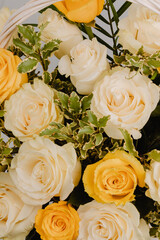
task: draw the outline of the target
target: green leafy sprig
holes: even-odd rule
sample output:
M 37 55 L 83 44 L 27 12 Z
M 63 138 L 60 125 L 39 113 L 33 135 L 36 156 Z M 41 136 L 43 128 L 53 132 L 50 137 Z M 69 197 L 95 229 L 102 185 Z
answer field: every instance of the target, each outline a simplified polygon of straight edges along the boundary
M 14 154 L 16 154 L 17 153 L 20 146 L 21 145 L 19 140 L 18 139 L 14 137 L 10 137 L 5 140 L 7 141 L 4 141 L 4 139 L 2 135 L 2 133 L 0 130 L 0 172 L 3 171 L 7 170 L 9 167 L 13 158 Z
M 144 54 L 143 47 L 141 47 L 136 54 L 133 54 L 127 51 L 125 51 L 119 56 L 114 55 L 114 60 L 117 65 L 122 65 L 131 68 L 131 70 L 139 71 L 141 73 L 148 76 L 151 76 L 151 79 L 154 80 L 157 76 L 159 74 L 158 70 L 159 72 L 158 68 L 160 68 L 160 51 L 157 51 L 156 53 L 149 55 L 145 53 Z
M 151 227 L 150 230 L 150 235 L 151 237 L 155 237 L 159 239 L 160 239 L 160 206 L 156 201 L 154 204 L 154 209 L 148 213 L 146 217 L 145 218 L 145 219 Z
M 42 67 L 43 71 L 43 78 L 46 83 L 50 82 L 51 76 L 51 75 L 48 71 L 48 67 L 50 63 L 49 59 L 56 50 L 58 50 L 61 41 L 57 39 L 51 41 L 45 44 L 42 43 L 41 38 L 41 34 L 44 28 L 46 27 L 47 23 L 39 27 L 39 31 L 35 31 L 34 27 L 29 25 L 25 26 L 21 26 L 21 25 L 18 26 L 19 38 L 14 39 L 13 42 L 16 48 L 20 50 L 20 51 L 25 57 L 25 59 L 20 63 L 18 67 L 18 71 L 21 73 L 28 73 L 32 72 L 37 69 L 38 63 L 40 63 Z
M 99 158 L 103 157 L 102 144 L 108 139 L 106 135 L 104 135 L 104 128 L 109 118 L 108 116 L 97 119 L 97 117 L 90 109 L 89 111 L 92 97 L 92 94 L 91 94 L 80 99 L 80 97 L 74 92 L 71 93 L 70 96 L 62 92 L 58 92 L 58 99 L 56 102 L 61 110 L 64 114 L 65 122 L 64 124 L 56 123 L 55 122 L 51 123 L 49 128 L 45 129 L 41 134 L 41 136 L 48 135 L 54 140 L 58 140 L 73 143 L 80 159 L 82 160 L 87 158 L 89 150 L 96 150 Z M 113 144 L 109 144 L 113 146 Z

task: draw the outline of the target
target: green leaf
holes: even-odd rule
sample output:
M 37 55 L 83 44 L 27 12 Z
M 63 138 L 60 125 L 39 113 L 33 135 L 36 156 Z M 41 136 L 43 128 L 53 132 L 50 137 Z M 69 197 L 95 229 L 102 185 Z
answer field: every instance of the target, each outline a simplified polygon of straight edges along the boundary
M 24 42 L 17 38 L 18 39 L 13 39 L 13 41 L 14 45 L 20 49 L 21 51 L 27 55 L 31 55 L 35 53 L 33 49 L 33 47 L 28 44 L 24 43 Z
M 99 133 L 95 135 L 95 140 L 96 138 L 95 145 L 97 146 L 101 144 L 103 140 L 103 136 L 102 133 Z
M 43 73 L 43 79 L 46 84 L 48 84 L 51 80 L 51 74 L 49 72 L 45 71 Z
M 152 73 L 150 69 L 147 65 L 143 64 L 143 74 L 148 75 L 150 75 Z
M 114 59 L 115 63 L 120 64 L 124 61 L 125 61 L 125 56 L 124 55 L 118 56 L 114 55 Z
M 88 121 L 88 117 L 86 121 L 85 118 L 83 121 L 83 119 L 79 121 L 79 124 L 82 129 L 84 126 L 88 126 L 89 125 Z
M 147 61 L 147 63 L 150 67 L 155 68 L 159 68 L 160 66 L 160 61 L 153 59 L 151 59 Z
M 72 142 L 72 139 L 65 134 L 61 133 L 55 133 L 54 136 L 55 139 L 64 140 L 71 142 Z
M 89 110 L 90 111 L 87 111 L 88 118 L 89 122 L 98 127 L 98 122 L 97 117 L 93 112 Z
M 150 230 L 150 236 L 153 237 L 151 236 L 155 237 L 157 232 L 158 232 L 158 227 L 152 227 Z
M 89 142 L 85 143 L 84 147 L 83 145 L 83 150 L 86 150 L 93 149 L 95 146 L 93 139 L 91 138 Z
M 144 51 L 143 44 L 139 50 L 138 49 L 137 55 L 143 55 L 144 53 Z
M 5 111 L 4 110 L 0 110 L 0 117 L 3 117 L 5 113 Z
M 82 159 L 86 159 L 87 155 L 87 151 L 82 149 L 80 151 L 81 157 Z
M 63 107 L 63 108 L 68 109 L 68 104 L 69 96 L 66 94 L 62 92 L 58 92 L 58 97 Z
M 4 148 L 3 152 L 1 153 L 4 155 L 9 155 L 13 150 L 10 148 Z
M 74 92 L 72 92 L 69 99 L 69 107 L 71 110 L 71 111 L 75 113 L 79 113 L 81 108 L 80 100 L 78 95 Z
M 14 141 L 14 145 L 19 148 L 21 144 L 19 140 L 19 139 L 16 138 Z
M 28 39 L 31 44 L 34 45 L 35 44 L 34 35 L 34 28 L 31 26 L 23 26 L 19 25 L 18 27 L 18 31 L 22 34 L 24 38 Z
M 52 122 L 48 125 L 53 126 L 55 126 L 59 128 L 60 129 L 64 127 L 64 125 L 56 122 Z
M 132 3 L 131 3 L 127 1 L 127 2 L 124 3 L 117 12 L 118 17 L 119 17 L 129 8 Z
M 153 73 L 151 79 L 152 81 L 155 80 L 156 76 L 157 78 L 158 73 L 157 68 Z
M 51 56 L 53 52 L 54 52 L 59 49 L 59 44 L 62 42 L 59 40 L 54 40 L 50 42 L 47 43 L 47 45 L 46 43 L 42 49 L 43 58 L 45 59 Z
M 98 18 L 104 23 L 110 25 L 109 21 L 104 17 L 101 15 L 97 16 L 97 18 Z
M 129 133 L 128 134 L 127 130 L 121 129 L 120 130 L 123 135 L 125 141 L 124 148 L 126 150 L 131 154 L 136 157 L 138 157 L 138 153 L 135 149 L 133 142 L 133 140 Z
M 34 68 L 35 70 L 38 64 L 38 60 L 33 58 L 28 58 L 26 59 L 18 65 L 18 72 L 23 73 L 28 73 L 34 70 Z
M 42 47 L 42 51 L 46 52 L 49 51 L 53 51 L 51 52 L 55 51 L 55 47 L 57 51 L 57 48 L 58 50 L 59 45 L 61 42 L 61 41 L 57 39 L 58 40 L 53 40 L 45 44 L 43 48 Z
M 103 29 L 100 25 L 96 24 L 95 23 L 96 30 L 102 33 L 106 36 L 110 38 L 112 38 L 112 35 Z
M 106 126 L 108 119 L 109 121 L 110 116 L 103 116 L 105 117 L 100 118 L 98 122 L 98 127 L 103 128 Z
M 152 152 L 147 153 L 148 158 L 155 161 L 160 162 L 160 151 L 155 149 L 151 151 Z
M 94 129 L 93 128 L 89 126 L 85 126 L 84 128 L 80 129 L 78 133 L 79 135 L 82 134 L 93 134 L 94 133 Z
M 91 101 L 93 97 L 93 94 L 90 94 L 90 95 L 83 97 L 81 101 L 82 107 L 82 111 L 84 112 L 88 109 L 90 108 Z
M 109 2 L 109 4 L 111 8 L 114 18 L 116 24 L 118 27 L 119 18 L 116 10 L 113 4 L 112 0 L 108 0 Z
M 50 136 L 54 133 L 60 132 L 59 131 L 59 129 L 54 129 L 56 128 L 52 129 L 46 129 L 40 133 L 40 136 L 45 136 L 46 135 Z

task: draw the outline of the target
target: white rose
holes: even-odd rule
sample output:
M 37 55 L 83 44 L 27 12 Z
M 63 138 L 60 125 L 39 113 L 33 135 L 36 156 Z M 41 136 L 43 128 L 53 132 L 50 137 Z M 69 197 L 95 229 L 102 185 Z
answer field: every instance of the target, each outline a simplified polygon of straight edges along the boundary
M 160 50 L 160 15 L 145 7 L 139 4 L 132 4 L 130 8 L 129 9 L 128 16 L 121 20 L 120 20 L 119 24 L 119 28 L 120 30 L 118 34 L 119 36 L 119 41 L 123 46 L 124 49 L 128 49 L 130 52 L 135 53 L 137 52 L 139 48 L 143 45 L 145 53 L 153 54 L 155 52 Z
M 10 97 L 10 99 L 5 102 L 5 109 L 6 113 L 5 116 L 5 128 L 13 132 L 14 135 L 22 141 L 25 141 L 32 138 L 36 134 L 38 134 L 44 129 L 53 121 L 58 122 L 62 122 L 62 116 L 58 108 L 54 102 L 54 90 L 52 89 L 41 80 L 35 79 L 33 86 L 29 83 L 23 84 L 20 90 L 19 90 L 14 94 Z
M 33 227 L 33 225 L 35 221 L 35 217 L 39 208 L 41 208 L 41 206 L 35 206 L 27 205 L 22 201 L 20 197 L 19 192 L 15 187 L 9 175 L 9 173 L 0 173 L 0 238 L 3 238 L 12 240 L 16 240 L 20 239 L 21 240 L 25 239 L 25 237 Z
M 60 196 L 61 201 L 62 200 L 66 199 L 73 189 L 75 185 L 77 185 L 80 179 L 81 175 L 81 165 L 77 158 L 76 152 L 71 143 L 61 146 L 56 145 L 50 140 L 46 138 L 40 137 L 35 138 L 37 139 L 30 140 L 22 144 L 17 155 L 16 155 L 12 161 L 10 171 L 9 171 L 12 179 L 17 188 L 21 191 L 20 195 L 24 202 L 34 205 L 47 203 L 52 197 L 56 196 Z
M 147 170 L 146 173 L 146 177 L 145 181 L 149 188 L 146 192 L 146 195 L 156 201 L 160 204 L 160 162 L 153 161 L 151 164 L 151 170 Z
M 3 28 L 7 21 L 14 11 L 15 10 L 11 10 L 11 12 L 8 7 L 4 7 L 0 9 L 0 32 L 1 32 Z
M 81 94 L 87 94 L 91 93 L 96 82 L 100 80 L 105 70 L 109 71 L 109 64 L 106 58 L 107 54 L 107 48 L 103 45 L 97 42 L 96 38 L 95 38 L 91 40 L 93 41 L 86 39 L 81 42 L 70 51 L 71 57 L 71 61 L 69 57 L 70 56 L 63 56 L 60 60 L 58 65 L 58 69 L 61 74 L 66 74 L 66 77 L 70 76 L 72 84 L 76 87 L 77 92 Z
M 41 37 L 44 42 L 48 42 L 54 39 L 58 39 L 62 41 L 60 44 L 60 46 L 58 52 L 57 50 L 55 55 L 59 58 L 60 58 L 64 55 L 69 54 L 72 47 L 76 45 L 83 40 L 82 34 L 78 27 L 74 24 L 72 24 L 68 22 L 59 14 L 51 9 L 48 9 L 40 15 L 39 20 L 39 26 L 46 23 L 47 22 L 48 23 L 47 25 L 42 32 L 42 36 Z
M 130 72 L 129 68 L 116 67 L 111 70 L 109 74 L 104 77 L 101 81 L 97 83 L 93 92 L 93 96 L 91 104 L 91 110 L 100 118 L 104 116 L 111 116 L 104 130 L 108 136 L 117 139 L 123 139 L 123 136 L 118 128 L 126 129 L 135 139 L 141 138 L 141 134 L 139 130 L 142 129 L 147 122 L 150 116 L 151 112 L 155 109 L 157 104 L 159 100 L 159 93 L 160 88 L 154 84 L 152 82 L 150 79 L 134 71 Z
M 142 222 L 142 228 L 140 222 L 140 217 L 139 213 L 133 204 L 128 203 L 123 206 L 121 205 L 117 206 L 114 204 L 104 204 L 93 201 L 79 207 L 78 212 L 81 222 L 80 220 L 79 236 L 77 240 L 101 240 L 105 239 L 126 240 L 149 240 L 149 229 L 146 223 Z

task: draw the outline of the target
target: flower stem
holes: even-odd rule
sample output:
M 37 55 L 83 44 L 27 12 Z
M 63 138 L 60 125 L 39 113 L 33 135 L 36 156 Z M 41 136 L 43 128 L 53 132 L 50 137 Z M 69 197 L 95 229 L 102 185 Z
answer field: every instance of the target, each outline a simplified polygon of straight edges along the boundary
M 106 9 L 108 13 L 108 17 L 109 19 L 111 32 L 113 41 L 113 46 L 114 50 L 113 54 L 118 55 L 117 45 L 115 37 L 115 33 L 114 33 L 112 20 L 111 16 L 110 9 L 109 1 L 107 1 L 107 5 Z
M 94 35 L 92 31 L 92 28 L 88 26 L 85 24 L 84 23 L 84 27 L 87 34 L 90 40 L 92 40 L 94 37 Z

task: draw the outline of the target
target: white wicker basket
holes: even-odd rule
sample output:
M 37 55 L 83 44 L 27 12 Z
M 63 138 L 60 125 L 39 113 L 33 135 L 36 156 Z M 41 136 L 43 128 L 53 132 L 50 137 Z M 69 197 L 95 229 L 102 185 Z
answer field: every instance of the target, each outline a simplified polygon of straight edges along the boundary
M 30 0 L 22 7 L 15 11 L 13 15 L 10 17 L 5 26 L 0 34 L 0 47 L 3 48 L 7 47 L 9 41 L 11 37 L 13 32 L 18 24 L 20 24 L 25 20 L 37 12 L 46 7 L 56 2 L 61 1 L 59 0 Z M 140 3 L 143 5 L 160 14 L 160 0 L 129 0 L 132 2 L 136 3 Z

